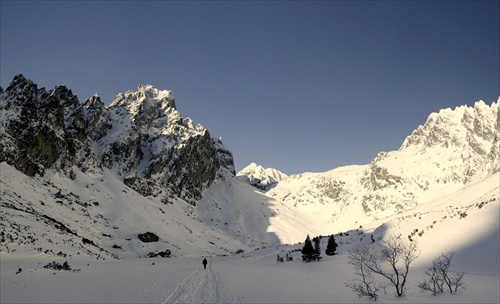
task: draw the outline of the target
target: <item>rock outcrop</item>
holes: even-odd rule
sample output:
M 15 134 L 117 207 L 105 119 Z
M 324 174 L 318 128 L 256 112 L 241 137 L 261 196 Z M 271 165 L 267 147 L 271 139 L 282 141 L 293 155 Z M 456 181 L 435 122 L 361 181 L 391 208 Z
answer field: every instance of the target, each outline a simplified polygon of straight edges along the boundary
M 10 85 L 4 90 L 0 90 L 0 109 L 2 113 L 2 124 L 0 128 L 0 162 L 6 162 L 29 176 L 44 175 L 47 169 L 53 169 L 73 178 L 75 168 L 87 173 L 100 174 L 104 168 L 111 170 L 123 178 L 124 183 L 145 196 L 161 196 L 165 203 L 176 196 L 194 205 L 202 196 L 202 192 L 215 180 L 218 169 L 225 168 L 234 174 L 234 164 L 231 152 L 225 147 L 220 140 L 211 138 L 209 131 L 199 124 L 195 126 L 190 118 L 182 118 L 176 107 L 175 99 L 171 91 L 161 91 L 149 85 L 139 86 L 137 92 L 130 91 L 118 94 L 112 103 L 105 105 L 96 94 L 81 104 L 76 96 L 65 85 L 60 85 L 51 90 L 47 91 L 21 75 L 16 75 Z

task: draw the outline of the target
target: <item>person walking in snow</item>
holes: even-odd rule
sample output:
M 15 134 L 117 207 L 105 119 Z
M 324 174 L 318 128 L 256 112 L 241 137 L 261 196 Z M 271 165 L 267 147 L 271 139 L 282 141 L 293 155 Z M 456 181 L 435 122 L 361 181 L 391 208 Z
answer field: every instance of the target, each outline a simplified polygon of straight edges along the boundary
M 202 262 L 202 263 L 204 267 L 204 269 L 206 269 L 207 263 L 208 263 L 205 257 Z

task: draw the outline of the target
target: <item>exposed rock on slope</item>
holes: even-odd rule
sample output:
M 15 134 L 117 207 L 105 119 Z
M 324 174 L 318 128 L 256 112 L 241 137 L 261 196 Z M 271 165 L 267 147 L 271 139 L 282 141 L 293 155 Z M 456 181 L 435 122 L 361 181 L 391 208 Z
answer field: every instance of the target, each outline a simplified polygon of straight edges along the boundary
M 483 179 L 499 171 L 500 119 L 500 99 L 489 106 L 482 101 L 476 102 L 473 107 L 461 106 L 453 110 L 447 109 L 431 114 L 425 124 L 417 128 L 404 142 L 398 151 L 380 152 L 368 165 L 343 167 L 322 173 L 307 173 L 290 176 L 270 190 L 266 194 L 283 200 L 299 208 L 311 211 L 322 223 L 340 224 L 344 222 L 351 226 L 411 209 L 420 204 L 463 187 L 473 181 Z
M 224 147 L 220 140 L 212 139 L 207 129 L 199 125 L 194 126 L 190 118 L 182 118 L 176 108 L 175 99 L 170 91 L 160 91 L 149 85 L 139 87 L 136 92 L 129 91 L 118 95 L 110 105 L 104 105 L 97 94 L 80 104 L 77 97 L 62 84 L 47 92 L 22 75 L 17 75 L 9 86 L 0 93 L 0 107 L 2 114 L 0 162 L 5 161 L 29 176 L 42 175 L 50 168 L 60 171 L 70 177 L 74 177 L 73 165 L 87 173 L 102 173 L 102 167 L 111 169 L 123 178 L 124 183 L 145 196 L 161 196 L 165 202 L 174 197 L 179 197 L 192 204 L 201 198 L 203 191 L 214 181 L 217 171 L 223 166 L 234 173 L 234 165 L 231 152 Z

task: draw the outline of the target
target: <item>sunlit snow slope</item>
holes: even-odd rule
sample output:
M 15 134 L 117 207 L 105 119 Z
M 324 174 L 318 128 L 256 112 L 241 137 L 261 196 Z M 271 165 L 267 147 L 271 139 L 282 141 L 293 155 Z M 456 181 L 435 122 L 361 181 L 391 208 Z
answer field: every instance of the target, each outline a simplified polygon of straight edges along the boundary
M 341 167 L 322 173 L 306 173 L 288 176 L 276 170 L 252 164 L 235 175 L 232 153 L 218 140 L 210 137 L 208 130 L 186 118 L 180 117 L 172 92 L 158 90 L 149 85 L 118 95 L 111 104 L 105 105 L 96 94 L 82 105 L 67 87 L 61 85 L 47 91 L 18 74 L 7 89 L 0 91 L 0 175 L 1 232 L 0 250 L 6 252 L 29 248 L 38 252 L 69 254 L 86 254 L 96 257 L 145 257 L 168 251 L 172 257 L 210 255 L 228 255 L 237 252 L 303 241 L 306 235 L 325 235 L 393 221 L 401 216 L 415 212 L 415 208 L 447 199 L 446 208 L 457 208 L 495 190 L 495 183 L 498 179 L 500 151 L 500 100 L 489 105 L 479 100 L 471 107 L 463 106 L 434 113 L 405 140 L 398 151 L 381 152 L 367 165 Z M 459 200 L 461 191 L 484 182 L 490 186 L 478 187 L 473 200 Z M 414 227 L 408 234 L 421 234 L 424 228 Z
M 431 114 L 423 126 L 419 126 L 404 142 L 398 151 L 381 152 L 367 165 L 341 167 L 327 172 L 292 175 L 281 181 L 264 194 L 313 217 L 318 228 L 324 233 L 337 229 L 351 228 L 366 224 L 372 221 L 410 210 L 421 204 L 458 191 L 469 185 L 480 181 L 499 171 L 500 119 L 500 110 L 498 101 L 489 106 L 480 100 L 471 107 L 461 106 L 453 110 L 447 109 Z
M 351 230 L 334 234 L 338 245 L 338 255 L 330 256 L 323 255 L 321 262 L 305 263 L 300 260 L 302 244 L 272 246 L 229 256 L 211 256 L 206 271 L 201 264 L 202 258 L 198 256 L 169 259 L 139 259 L 135 258 L 96 260 L 83 255 L 59 256 L 54 253 L 40 253 L 27 246 L 18 246 L 16 251 L 0 252 L 1 272 L 1 302 L 10 303 L 176 303 L 367 303 L 372 301 L 359 297 L 343 284 L 355 278 L 353 268 L 348 262 L 348 249 L 362 244 L 376 248 L 382 240 L 390 235 L 400 235 L 417 243 L 421 255 L 411 266 L 407 284 L 408 289 L 404 298 L 396 298 L 391 287 L 379 291 L 378 303 L 498 303 L 500 299 L 499 281 L 500 227 L 499 172 L 479 182 L 473 183 L 456 192 L 420 205 L 413 209 Z M 435 257 L 446 250 L 455 251 L 451 273 L 464 271 L 466 288 L 457 294 L 446 293 L 436 296 L 421 292 L 416 285 L 425 278 L 425 272 Z M 68 261 L 73 269 L 80 269 L 77 273 L 44 269 L 43 265 L 53 261 L 62 262 Z M 276 263 L 276 256 L 292 255 L 295 260 L 282 263 Z M 54 244 L 41 239 L 38 245 L 44 248 L 55 248 Z M 320 243 L 323 253 L 327 242 L 326 236 Z M 375 276 L 377 282 L 383 281 L 379 276 Z

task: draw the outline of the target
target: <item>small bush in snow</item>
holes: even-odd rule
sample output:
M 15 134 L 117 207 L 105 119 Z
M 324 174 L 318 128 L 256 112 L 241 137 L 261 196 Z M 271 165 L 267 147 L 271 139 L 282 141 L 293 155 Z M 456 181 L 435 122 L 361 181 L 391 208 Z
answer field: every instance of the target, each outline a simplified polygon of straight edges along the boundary
M 349 288 L 355 292 L 359 298 L 366 296 L 370 299 L 376 301 L 378 297 L 377 291 L 382 287 L 379 283 L 375 282 L 374 278 L 370 269 L 367 265 L 368 260 L 371 259 L 372 252 L 370 250 L 367 246 L 357 247 L 349 250 L 349 264 L 353 265 L 357 279 L 351 280 L 344 285 Z
M 164 250 L 166 251 L 149 252 L 147 256 L 150 258 L 157 257 L 161 257 L 166 258 L 170 257 L 171 253 L 172 252 L 168 249 Z
M 430 291 L 434 295 L 445 292 L 445 290 L 451 293 L 456 293 L 460 288 L 465 289 L 466 287 L 463 281 L 464 272 L 459 272 L 452 275 L 449 274 L 449 270 L 452 265 L 451 261 L 455 253 L 447 251 L 443 253 L 439 256 L 434 259 L 431 266 L 427 270 L 425 273 L 429 278 L 418 284 L 418 287 L 423 291 Z
M 44 266 L 44 268 L 49 269 L 53 269 L 61 271 L 62 270 L 70 271 L 77 272 L 75 271 L 80 271 L 80 269 L 72 269 L 66 260 L 63 264 L 61 264 L 54 261 Z

